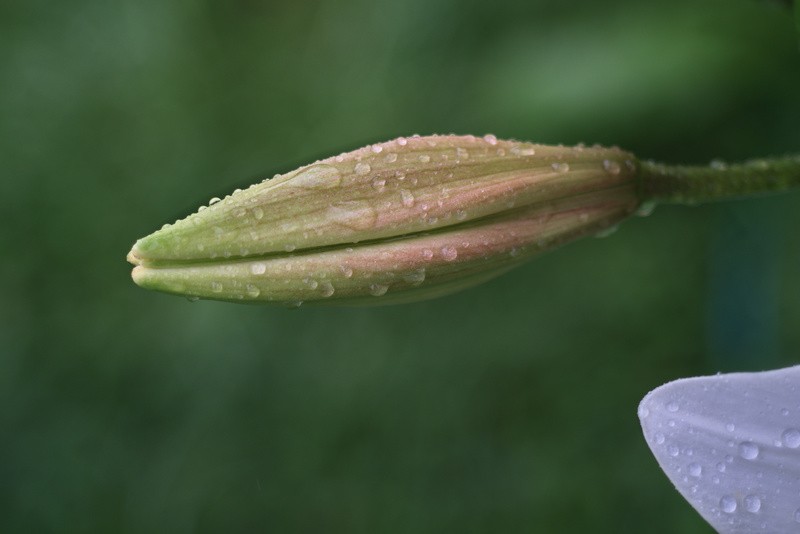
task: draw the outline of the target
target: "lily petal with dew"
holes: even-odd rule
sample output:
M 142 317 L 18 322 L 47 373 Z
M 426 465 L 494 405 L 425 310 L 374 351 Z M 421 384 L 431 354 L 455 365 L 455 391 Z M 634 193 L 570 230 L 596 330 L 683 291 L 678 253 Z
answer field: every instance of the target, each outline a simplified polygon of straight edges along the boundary
M 616 148 L 555 147 L 469 136 L 404 137 L 317 162 L 235 193 L 136 242 L 127 259 L 136 265 L 132 279 L 142 287 L 193 297 L 218 300 L 285 303 L 319 302 L 384 304 L 418 300 L 450 293 L 496 276 L 537 254 L 573 239 L 607 230 L 634 212 L 640 204 L 635 178 L 635 158 Z
M 800 532 L 800 366 L 768 372 L 728 374 L 677 380 L 661 386 L 647 395 L 639 405 L 639 414 L 645 438 L 658 463 L 683 497 L 721 534 L 767 532 L 772 534 Z

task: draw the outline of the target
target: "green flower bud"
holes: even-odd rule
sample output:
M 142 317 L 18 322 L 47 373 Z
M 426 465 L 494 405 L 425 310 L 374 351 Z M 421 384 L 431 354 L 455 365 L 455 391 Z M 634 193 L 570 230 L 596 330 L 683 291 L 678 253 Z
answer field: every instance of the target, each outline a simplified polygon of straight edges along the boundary
M 441 136 L 401 138 L 332 157 L 237 192 L 136 242 L 129 255 L 135 283 L 143 287 L 196 298 L 236 301 L 287 303 L 383 304 L 421 300 L 447 294 L 485 281 L 544 251 L 581 236 L 606 231 L 634 212 L 640 204 L 636 179 L 637 164 L 632 155 L 615 148 L 557 147 L 498 140 L 491 135 L 480 138 L 469 136 Z

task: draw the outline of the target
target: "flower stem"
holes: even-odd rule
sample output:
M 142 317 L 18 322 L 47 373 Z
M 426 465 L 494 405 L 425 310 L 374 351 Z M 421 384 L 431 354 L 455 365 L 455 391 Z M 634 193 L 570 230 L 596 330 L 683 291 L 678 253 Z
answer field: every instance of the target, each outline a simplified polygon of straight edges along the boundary
M 644 202 L 692 204 L 779 192 L 794 188 L 800 188 L 800 155 L 779 158 L 754 160 L 739 164 L 730 164 L 715 162 L 708 166 L 670 166 L 648 161 L 640 163 L 640 195 Z

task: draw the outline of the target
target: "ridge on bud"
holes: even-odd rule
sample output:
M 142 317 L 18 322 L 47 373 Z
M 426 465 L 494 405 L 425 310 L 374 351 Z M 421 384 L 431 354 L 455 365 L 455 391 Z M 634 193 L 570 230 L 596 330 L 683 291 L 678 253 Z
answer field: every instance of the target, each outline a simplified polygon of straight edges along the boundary
M 218 300 L 285 303 L 385 304 L 420 300 L 447 294 L 492 278 L 527 259 L 570 240 L 609 229 L 634 212 L 640 204 L 636 180 L 638 164 L 632 155 L 612 147 L 558 147 L 499 140 L 490 135 L 481 138 L 452 135 L 400 138 L 323 160 L 241 190 L 137 241 L 127 258 L 134 265 L 133 280 L 142 287 L 197 298 Z

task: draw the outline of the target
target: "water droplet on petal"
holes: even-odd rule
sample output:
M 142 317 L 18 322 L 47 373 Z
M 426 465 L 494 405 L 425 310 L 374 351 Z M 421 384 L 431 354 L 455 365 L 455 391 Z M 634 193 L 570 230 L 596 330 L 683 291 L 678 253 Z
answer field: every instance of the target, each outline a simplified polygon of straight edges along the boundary
M 720 500 L 719 506 L 722 511 L 726 513 L 732 513 L 736 511 L 737 505 L 736 499 L 731 495 L 724 495 Z
M 739 446 L 739 453 L 741 457 L 748 460 L 752 460 L 758 457 L 759 451 L 759 447 L 754 443 L 748 441 L 744 441 Z
M 794 428 L 790 428 L 785 430 L 782 434 L 782 441 L 784 445 L 790 448 L 794 449 L 800 447 L 800 430 Z
M 761 500 L 758 496 L 754 495 L 747 495 L 743 502 L 746 510 L 751 513 L 758 513 L 761 507 Z
M 697 463 L 692 462 L 688 466 L 688 471 L 691 476 L 696 478 L 701 476 L 702 474 L 702 466 Z

